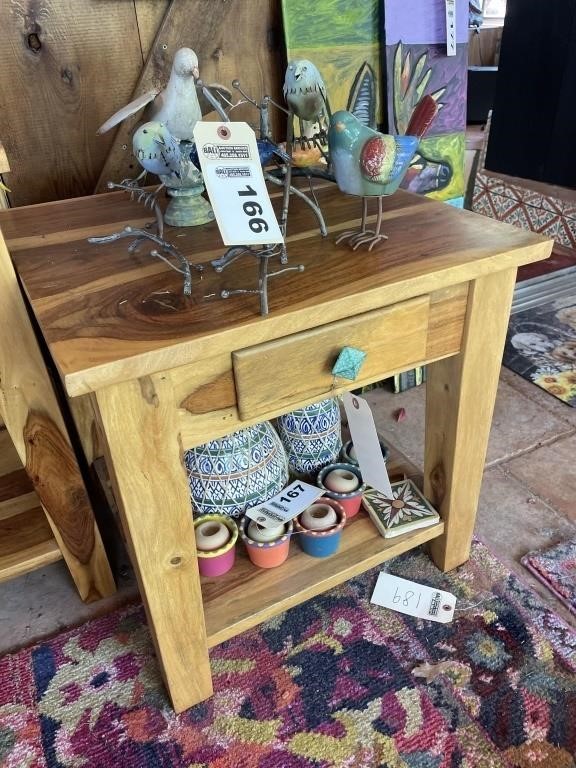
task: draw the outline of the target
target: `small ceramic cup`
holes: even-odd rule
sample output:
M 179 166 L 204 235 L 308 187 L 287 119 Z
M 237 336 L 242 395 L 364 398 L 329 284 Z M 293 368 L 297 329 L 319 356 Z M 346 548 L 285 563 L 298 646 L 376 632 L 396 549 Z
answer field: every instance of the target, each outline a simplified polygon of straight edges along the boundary
M 279 566 L 288 558 L 290 539 L 293 530 L 293 521 L 273 529 L 264 529 L 260 526 L 252 525 L 253 521 L 246 517 L 241 522 L 240 535 L 246 547 L 247 553 L 252 563 L 261 568 L 271 568 Z M 268 538 L 268 532 L 277 531 L 275 538 Z
M 350 440 L 345 442 L 341 450 L 341 455 L 342 462 L 351 464 L 357 466 L 359 464 L 352 441 Z M 381 439 L 379 441 L 382 454 L 385 464 L 389 455 L 389 450 Z
M 197 554 L 200 576 L 214 577 L 224 574 L 232 568 L 235 558 L 235 546 L 238 536 L 238 528 L 234 520 L 228 516 L 217 514 L 205 514 L 194 520 L 194 524 L 197 546 Z M 220 542 L 224 537 L 224 543 L 219 546 L 213 546 Z M 208 546 L 208 550 L 201 548 Z
M 303 551 L 314 557 L 326 557 L 335 553 L 340 546 L 342 530 L 346 522 L 346 514 L 342 504 L 335 500 L 327 497 L 322 497 L 311 507 L 330 507 L 334 511 L 336 518 L 335 524 L 322 530 L 305 528 L 306 514 L 310 507 L 302 513 L 294 522 L 295 531 L 299 543 Z
M 325 503 L 318 502 L 313 504 L 301 513 L 300 518 L 301 525 L 308 530 L 317 530 L 322 531 L 333 527 L 338 521 L 336 511 L 333 506 Z
M 317 485 L 323 489 L 325 497 L 338 501 L 344 509 L 348 520 L 357 514 L 360 508 L 363 492 L 365 488 L 359 468 L 355 465 L 344 463 L 329 464 L 321 470 L 317 478 Z

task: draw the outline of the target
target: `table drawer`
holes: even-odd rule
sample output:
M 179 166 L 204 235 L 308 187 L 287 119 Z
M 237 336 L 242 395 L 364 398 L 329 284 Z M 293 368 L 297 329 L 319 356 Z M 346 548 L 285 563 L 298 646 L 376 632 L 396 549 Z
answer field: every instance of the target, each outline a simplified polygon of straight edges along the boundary
M 342 348 L 348 345 L 362 349 L 367 355 L 356 382 L 360 385 L 378 380 L 425 359 L 430 309 L 429 296 L 424 296 L 322 326 L 234 352 L 232 356 L 239 414 L 243 420 L 255 418 L 260 414 L 287 409 L 294 403 L 324 397 L 331 389 L 333 384 L 332 367 Z

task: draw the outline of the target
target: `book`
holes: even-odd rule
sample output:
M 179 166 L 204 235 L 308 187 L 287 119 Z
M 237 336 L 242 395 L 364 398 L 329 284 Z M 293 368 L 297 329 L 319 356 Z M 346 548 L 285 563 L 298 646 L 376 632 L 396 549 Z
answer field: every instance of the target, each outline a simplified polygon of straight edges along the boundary
M 382 492 L 368 486 L 363 495 L 363 505 L 380 534 L 385 538 L 395 537 L 412 530 L 432 525 L 439 522 L 440 518 L 438 513 L 425 498 L 415 484 L 410 479 L 392 484 L 393 498 L 387 498 Z
M 426 379 L 426 366 L 422 366 L 397 374 L 395 374 L 393 378 L 393 389 L 394 393 L 400 393 L 423 383 Z

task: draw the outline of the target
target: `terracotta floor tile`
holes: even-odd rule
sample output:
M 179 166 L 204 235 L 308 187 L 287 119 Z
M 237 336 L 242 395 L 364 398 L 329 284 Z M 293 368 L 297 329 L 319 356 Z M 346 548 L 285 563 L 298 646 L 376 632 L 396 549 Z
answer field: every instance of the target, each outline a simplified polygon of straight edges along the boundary
M 495 408 L 487 455 L 487 465 L 501 462 L 561 436 L 568 436 L 576 431 L 576 411 L 526 381 L 527 388 L 539 391 L 527 397 L 528 390 L 521 386 L 512 386 L 506 371 L 501 377 Z M 424 447 L 423 442 L 425 402 L 425 385 L 395 395 L 381 388 L 370 391 L 365 396 L 372 408 L 377 428 L 385 440 L 393 443 L 419 467 L 423 467 Z M 403 406 L 407 415 L 404 421 L 397 422 L 394 415 Z M 510 375 L 519 379 L 514 373 Z
M 576 523 L 576 434 L 514 459 L 507 463 L 507 468 L 514 477 L 526 485 L 532 492 L 555 508 L 569 519 Z

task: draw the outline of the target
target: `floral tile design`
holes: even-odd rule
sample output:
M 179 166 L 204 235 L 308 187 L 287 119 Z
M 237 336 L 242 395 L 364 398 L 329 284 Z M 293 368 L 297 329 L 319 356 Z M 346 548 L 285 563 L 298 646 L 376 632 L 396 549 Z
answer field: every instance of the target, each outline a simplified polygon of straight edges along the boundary
M 480 172 L 476 175 L 472 203 L 472 210 L 482 215 L 553 238 L 561 245 L 576 250 L 576 205 L 555 197 L 543 195 L 538 192 L 514 184 L 510 184 L 498 177 Z

